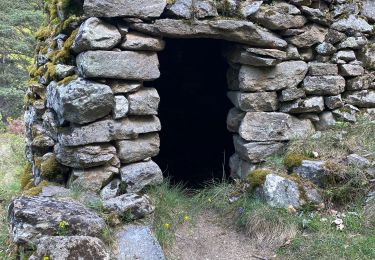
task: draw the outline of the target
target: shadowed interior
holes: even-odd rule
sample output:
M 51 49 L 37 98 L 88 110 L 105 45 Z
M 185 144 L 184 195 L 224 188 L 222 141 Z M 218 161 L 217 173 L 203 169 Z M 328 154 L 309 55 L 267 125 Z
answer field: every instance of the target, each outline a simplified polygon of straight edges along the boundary
M 159 114 L 162 125 L 162 130 L 160 134 L 161 142 L 161 148 L 160 153 L 155 159 L 163 171 L 165 176 L 170 176 L 173 182 L 182 182 L 191 187 L 196 187 L 209 180 L 223 177 L 223 170 L 228 177 L 228 157 L 233 154 L 232 134 L 226 128 L 226 116 L 232 105 L 226 96 L 227 88 L 226 72 L 228 65 L 222 53 L 225 42 L 205 39 L 184 40 L 166 39 L 166 49 L 159 53 L 161 76 L 158 80 L 144 84 L 157 89 L 161 98 Z

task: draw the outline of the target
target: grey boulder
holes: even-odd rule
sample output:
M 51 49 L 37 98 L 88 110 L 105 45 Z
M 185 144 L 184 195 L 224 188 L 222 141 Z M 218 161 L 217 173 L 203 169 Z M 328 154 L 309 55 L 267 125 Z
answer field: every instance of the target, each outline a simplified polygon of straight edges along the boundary
M 54 82 L 48 85 L 47 90 L 47 107 L 53 109 L 57 115 L 59 122 L 62 123 L 66 120 L 73 123 L 82 124 L 91 122 L 108 115 L 113 108 L 114 102 L 114 97 L 110 87 L 106 85 L 86 80 L 79 78 L 79 79 L 72 81 L 68 84 L 59 86 Z
M 238 132 L 239 127 L 241 122 L 245 115 L 245 112 L 242 111 L 236 108 L 231 108 L 228 113 L 226 123 L 227 121 L 227 129 L 231 132 Z
M 325 167 L 325 162 L 321 161 L 303 160 L 300 166 L 294 168 L 294 172 L 299 176 L 302 178 L 309 180 L 314 183 L 318 185 L 322 185 L 327 175 Z
M 137 139 L 125 140 L 121 140 L 116 142 L 117 149 L 119 158 L 122 163 L 130 163 L 140 161 L 152 157 L 156 156 L 159 152 L 160 142 L 159 135 L 156 133 L 151 133 L 147 134 L 140 135 Z
M 120 170 L 121 175 L 121 179 L 127 184 L 126 188 L 127 192 L 140 192 L 143 188 L 147 186 L 160 184 L 163 180 L 163 176 L 161 170 L 157 164 L 151 160 L 150 161 L 134 163 L 123 166 Z
M 160 100 L 159 94 L 155 88 L 142 88 L 136 92 L 128 94 L 127 98 L 129 102 L 129 114 L 132 115 L 157 115 L 158 111 L 158 108 Z
M 239 89 L 252 92 L 259 91 L 274 91 L 284 89 L 288 87 L 290 88 L 295 87 L 303 80 L 307 72 L 308 68 L 307 64 L 302 61 L 288 61 L 277 64 L 275 67 L 269 68 L 263 68 L 247 66 L 242 66 L 239 72 L 238 80 L 239 82 Z
M 236 106 L 235 107 L 243 111 L 262 111 L 266 112 L 271 111 L 276 111 L 278 107 L 278 100 L 276 92 L 263 92 L 249 93 L 245 93 L 236 91 L 232 91 L 227 94 L 232 103 Z
M 111 260 L 110 255 L 106 248 L 105 244 L 99 239 L 95 237 L 85 236 L 45 236 L 40 239 L 37 246 L 36 250 L 33 254 L 29 259 L 34 260 L 42 259 L 47 257 L 50 259 L 58 260 L 81 259 L 92 259 Z
M 126 35 L 126 38 L 121 45 L 121 48 L 125 50 L 129 50 L 148 51 L 159 51 L 163 50 L 165 46 L 165 42 L 160 38 L 153 37 L 145 35 L 140 33 L 135 32 L 131 32 Z
M 371 108 L 375 107 L 375 90 L 361 90 L 363 91 L 358 91 L 348 92 L 344 93 L 343 98 L 345 102 L 352 105 L 363 108 Z
M 372 32 L 372 26 L 367 23 L 364 19 L 356 17 L 356 16 L 352 14 L 347 17 L 339 20 L 335 22 L 331 25 L 331 28 L 340 31 L 344 32 L 348 30 L 352 30 L 357 31 L 364 33 L 368 33 Z
M 163 251 L 157 240 L 152 233 L 149 227 L 145 226 L 133 225 L 127 225 L 116 234 L 116 239 L 115 246 L 117 253 L 117 259 L 125 259 L 134 260 L 138 259 L 157 260 L 164 260 L 165 258 Z
M 304 79 L 303 83 L 303 87 L 305 91 L 307 94 L 320 95 L 337 95 L 345 91 L 345 79 L 341 76 L 308 76 Z
M 129 108 L 129 103 L 125 96 L 121 95 L 116 95 L 114 101 L 115 99 L 115 103 L 113 111 L 113 118 L 115 119 L 119 119 L 124 117 L 128 114 Z
M 87 209 L 81 204 L 69 201 L 62 201 L 45 197 L 30 197 L 22 196 L 14 199 L 11 203 L 8 210 L 8 219 L 11 230 L 11 237 L 13 242 L 18 244 L 35 243 L 43 236 L 55 236 L 59 231 L 59 225 L 63 220 L 67 223 L 64 231 L 69 235 L 95 236 L 99 236 L 105 225 L 105 221 L 95 213 Z
M 324 106 L 324 101 L 323 97 L 319 96 L 311 96 L 304 98 L 289 102 L 282 103 L 279 110 L 280 112 L 291 113 L 291 114 L 298 113 L 312 113 L 310 112 L 318 113 L 323 111 L 325 107 Z
M 76 36 L 73 42 L 71 49 L 76 53 L 78 53 L 89 50 L 109 50 L 113 48 L 120 43 L 121 39 L 121 35 L 115 26 L 107 23 L 95 17 L 87 19 L 84 23 L 82 23 Z

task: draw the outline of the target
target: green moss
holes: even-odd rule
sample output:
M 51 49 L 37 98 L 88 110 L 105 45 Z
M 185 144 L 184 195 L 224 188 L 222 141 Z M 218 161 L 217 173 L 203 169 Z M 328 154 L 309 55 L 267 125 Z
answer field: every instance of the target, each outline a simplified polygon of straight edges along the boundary
M 78 78 L 78 75 L 71 75 L 73 76 L 69 76 L 65 78 L 57 83 L 59 85 L 65 85 Z
M 56 78 L 56 66 L 52 63 L 48 63 L 46 64 L 47 70 L 47 71 L 45 75 L 45 77 L 49 80 L 55 80 Z
M 283 164 L 289 169 L 291 169 L 295 167 L 300 166 L 303 160 L 307 160 L 310 159 L 309 157 L 303 154 L 299 153 L 288 152 L 285 156 L 284 159 Z
M 52 58 L 52 62 L 56 64 L 59 61 L 64 62 L 68 60 L 71 54 L 70 52 L 70 48 L 73 44 L 75 38 L 78 32 L 78 28 L 74 30 L 65 42 L 64 41 L 63 48 L 59 51 L 58 51 L 54 57 L 50 57 Z
M 249 188 L 250 191 L 254 190 L 257 187 L 263 185 L 263 184 L 265 181 L 266 176 L 271 173 L 271 171 L 267 169 L 256 169 L 258 170 L 251 171 L 248 176 L 247 179 L 248 184 L 250 185 Z
M 36 186 L 24 191 L 23 194 L 23 195 L 30 196 L 35 196 L 39 195 L 42 190 L 42 188 L 51 184 L 51 183 L 48 182 L 44 180 L 40 182 L 39 185 Z
M 47 180 L 52 181 L 59 183 L 64 182 L 65 178 L 65 171 L 66 173 L 65 167 L 60 164 L 56 159 L 55 153 L 46 160 L 41 163 L 41 168 L 40 166 L 41 172 L 41 176 L 42 178 Z
M 27 162 L 20 177 L 21 189 L 23 190 L 29 184 L 32 179 L 32 164 L 29 162 Z

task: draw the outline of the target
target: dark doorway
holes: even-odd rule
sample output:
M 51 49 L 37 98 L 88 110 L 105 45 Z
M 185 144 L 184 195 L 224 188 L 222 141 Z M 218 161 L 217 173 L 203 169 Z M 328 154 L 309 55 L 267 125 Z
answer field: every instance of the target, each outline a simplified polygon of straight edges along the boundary
M 226 72 L 228 67 L 226 60 L 221 56 L 224 42 L 216 40 L 197 39 L 191 40 L 178 40 L 166 39 L 166 49 L 158 54 L 161 67 L 161 77 L 156 81 L 150 82 L 144 85 L 157 88 L 161 99 L 159 114 L 162 125 L 162 130 L 160 134 L 161 142 L 160 154 L 154 159 L 164 172 L 166 176 L 170 176 L 173 182 L 182 182 L 191 187 L 196 187 L 206 181 L 223 177 L 223 170 L 228 177 L 228 158 L 233 152 L 233 145 L 232 136 L 226 128 L 226 116 L 232 105 L 226 96 L 227 88 Z

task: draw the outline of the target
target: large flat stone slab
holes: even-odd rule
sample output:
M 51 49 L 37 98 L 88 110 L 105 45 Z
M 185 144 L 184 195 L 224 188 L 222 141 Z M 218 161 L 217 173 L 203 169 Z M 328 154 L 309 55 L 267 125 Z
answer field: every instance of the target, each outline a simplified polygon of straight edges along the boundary
M 14 199 L 9 207 L 8 220 L 10 224 L 12 241 L 18 244 L 21 244 L 29 242 L 35 242 L 43 236 L 53 236 L 57 234 L 59 230 L 59 225 L 61 221 L 66 221 L 66 230 L 67 235 L 97 236 L 101 234 L 101 230 L 104 228 L 105 224 L 104 220 L 95 213 L 87 209 L 81 204 L 69 201 L 60 201 L 55 199 L 44 197 L 30 197 L 22 196 Z
M 283 89 L 296 87 L 304 78 L 308 70 L 308 67 L 306 63 L 302 61 L 289 61 L 287 62 L 283 62 L 278 64 L 274 67 L 270 68 L 264 68 L 248 66 L 242 66 L 239 72 L 239 88 L 243 91 L 253 92 L 258 91 L 274 91 Z
M 164 254 L 158 242 L 152 233 L 149 227 L 143 226 L 129 225 L 119 231 L 116 235 L 116 247 L 118 252 L 117 259 L 126 259 L 133 260 L 137 259 L 158 260 L 164 260 L 165 258 Z
M 211 20 L 203 20 L 205 21 L 193 20 L 188 22 L 183 20 L 165 19 L 160 19 L 151 24 L 142 23 L 138 23 L 131 25 L 131 28 L 149 34 L 157 36 L 163 36 L 173 38 L 208 38 L 219 39 L 246 44 L 254 46 L 277 48 L 283 48 L 287 46 L 287 43 L 276 35 L 259 26 L 258 26 L 251 22 L 231 19 Z
M 286 141 L 298 137 L 302 137 L 307 135 L 312 132 L 314 132 L 314 128 L 310 120 L 301 120 L 297 118 L 285 113 L 273 112 L 269 113 L 265 112 L 248 112 L 245 116 L 241 123 L 239 130 L 239 134 L 244 140 L 249 141 L 258 141 L 262 142 L 267 141 Z
M 136 0 L 138 1 L 130 0 L 84 0 L 83 10 L 86 16 L 101 17 L 137 17 L 142 18 L 159 17 L 162 13 L 167 4 L 167 0 Z
M 138 137 L 137 139 L 116 141 L 116 145 L 117 149 L 119 158 L 123 163 L 128 163 L 140 161 L 148 158 L 156 156 L 159 152 L 160 142 L 159 135 L 156 133 L 148 133 L 150 134 L 145 134 Z
M 158 58 L 156 54 L 152 52 L 116 51 L 87 51 L 78 55 L 76 60 L 78 69 L 82 77 L 87 78 L 109 78 L 118 79 L 135 80 L 150 81 L 159 78 L 160 75 Z

